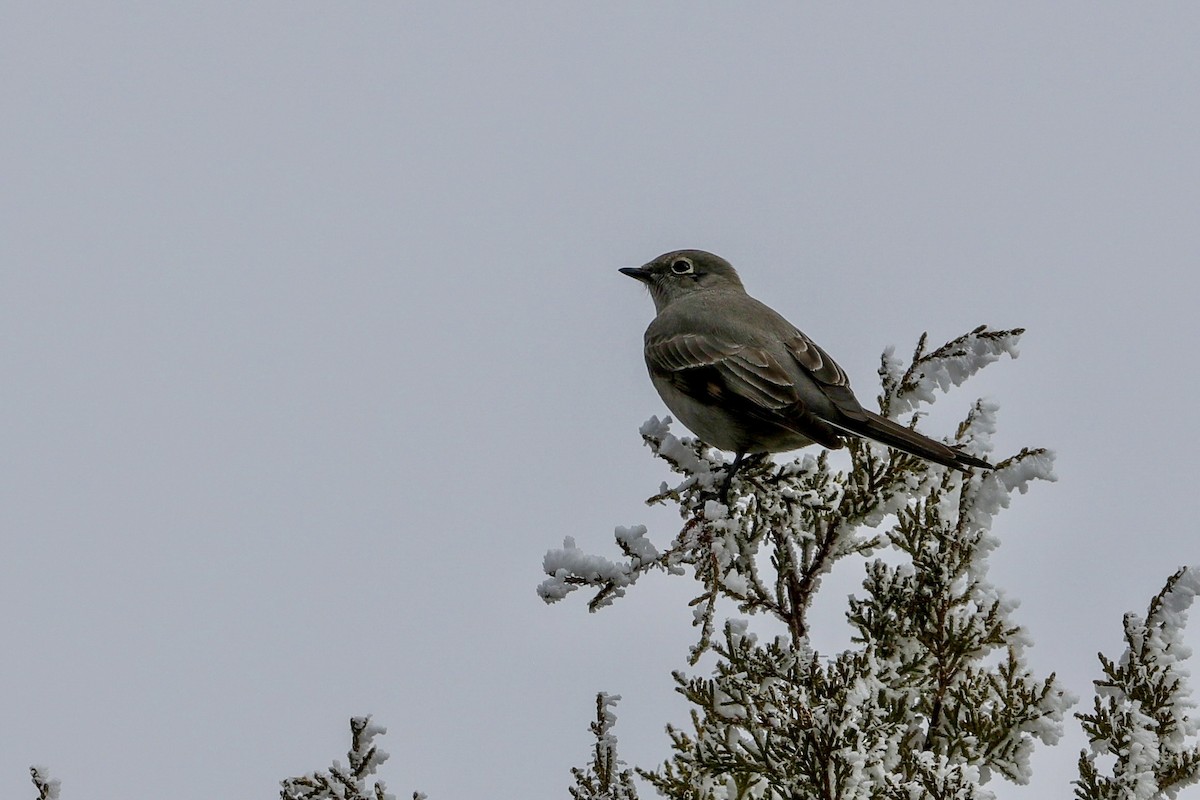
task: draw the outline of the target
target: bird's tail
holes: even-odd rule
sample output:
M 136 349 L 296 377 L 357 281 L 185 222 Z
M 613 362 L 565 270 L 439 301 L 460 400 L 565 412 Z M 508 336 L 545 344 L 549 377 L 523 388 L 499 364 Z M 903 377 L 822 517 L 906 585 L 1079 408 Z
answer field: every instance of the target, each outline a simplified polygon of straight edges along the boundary
M 993 469 L 993 465 L 985 460 L 929 438 L 912 429 L 864 409 L 866 419 L 853 421 L 843 429 L 852 434 L 867 438 L 926 460 L 965 472 L 972 468 Z

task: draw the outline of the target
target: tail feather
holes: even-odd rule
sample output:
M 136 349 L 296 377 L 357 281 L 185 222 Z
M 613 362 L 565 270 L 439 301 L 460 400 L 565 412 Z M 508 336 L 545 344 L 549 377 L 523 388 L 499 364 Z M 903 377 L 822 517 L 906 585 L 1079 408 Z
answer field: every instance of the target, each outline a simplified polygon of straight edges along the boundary
M 929 438 L 911 429 L 865 409 L 866 419 L 852 421 L 850 425 L 839 425 L 841 429 L 855 436 L 864 437 L 923 459 L 965 472 L 972 468 L 993 469 L 993 465 L 985 460 Z

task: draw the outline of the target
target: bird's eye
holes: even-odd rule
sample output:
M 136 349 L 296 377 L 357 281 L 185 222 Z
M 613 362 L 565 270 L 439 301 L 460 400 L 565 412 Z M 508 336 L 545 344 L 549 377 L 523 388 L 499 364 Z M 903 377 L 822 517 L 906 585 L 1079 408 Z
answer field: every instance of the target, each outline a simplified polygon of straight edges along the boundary
M 683 275 L 692 273 L 694 269 L 692 262 L 689 259 L 681 258 L 672 262 L 670 266 L 673 273 L 677 275 Z

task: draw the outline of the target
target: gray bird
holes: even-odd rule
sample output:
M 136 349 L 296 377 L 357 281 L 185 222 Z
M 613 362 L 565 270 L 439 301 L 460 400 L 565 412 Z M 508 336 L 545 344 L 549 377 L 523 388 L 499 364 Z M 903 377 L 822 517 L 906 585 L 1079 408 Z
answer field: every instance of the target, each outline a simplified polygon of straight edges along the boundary
M 834 450 L 843 447 L 843 437 L 865 437 L 901 451 L 964 472 L 973 467 L 992 469 L 988 462 L 927 437 L 864 408 L 852 393 L 846 374 L 827 353 L 775 311 L 748 295 L 735 269 L 719 256 L 699 250 L 680 250 L 664 254 L 641 267 L 625 267 L 619 271 L 646 284 L 658 313 L 645 332 L 645 358 L 652 382 L 670 411 L 703 442 L 736 454 L 727 482 L 745 455 L 789 451 L 815 443 Z

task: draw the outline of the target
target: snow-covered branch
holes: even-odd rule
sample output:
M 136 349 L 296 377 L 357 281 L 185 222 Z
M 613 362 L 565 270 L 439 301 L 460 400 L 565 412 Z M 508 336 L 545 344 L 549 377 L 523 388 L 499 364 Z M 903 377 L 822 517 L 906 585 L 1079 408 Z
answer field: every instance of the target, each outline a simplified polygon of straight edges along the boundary
M 987 577 L 987 556 L 999 545 L 990 530 L 995 516 L 1036 480 L 1054 480 L 1050 451 L 1028 447 L 997 461 L 995 470 L 964 474 L 862 440 L 849 441 L 851 469 L 836 471 L 824 451 L 779 464 L 763 457 L 744 461 L 725 492 L 726 461 L 703 443 L 671 434 L 670 421 L 653 418 L 640 429 L 645 442 L 676 476 L 647 502 L 677 505 L 684 524 L 674 538 L 660 549 L 641 525 L 616 529 L 620 561 L 584 554 L 568 539 L 563 548 L 548 552 L 540 595 L 551 603 L 584 586 L 592 590 L 591 610 L 610 604 L 650 570 L 693 577 L 698 586 L 691 608 L 700 633 L 689 662 L 711 650 L 717 663 L 711 676 L 675 675 L 679 690 L 693 705 L 693 732 L 669 729 L 674 755 L 656 771 L 639 771 L 664 796 L 685 798 L 988 798 L 984 786 L 995 773 L 1022 784 L 1030 777 L 1029 756 L 1036 742 L 1055 743 L 1073 697 L 1051 676 L 1038 679 L 1024 663 L 1028 637 L 1011 616 L 1015 606 Z M 923 337 L 908 368 L 885 353 L 880 407 L 893 415 L 916 411 L 1005 354 L 1015 356 L 1020 330 L 994 331 L 981 327 L 927 354 Z M 866 557 L 863 595 L 851 599 L 847 613 L 856 646 L 830 657 L 810 648 L 808 611 L 824 577 L 840 560 Z M 992 453 L 997 406 L 981 400 L 973 404 L 949 443 L 979 454 Z M 716 622 L 722 608 L 783 622 L 789 634 L 762 644 L 747 618 Z M 887 549 L 889 558 L 870 557 Z
M 1077 714 L 1092 747 L 1080 753 L 1076 796 L 1082 800 L 1175 798 L 1184 787 L 1200 782 L 1200 727 L 1183 663 L 1191 654 L 1182 639 L 1188 611 L 1200 590 L 1200 568 L 1183 568 L 1172 575 L 1160 593 L 1153 598 L 1145 617 L 1130 613 L 1124 617 L 1125 653 L 1116 661 L 1099 654 L 1104 677 L 1094 682 L 1097 690 L 1091 714 Z M 1105 775 L 1104 763 L 1111 763 L 1111 775 Z
M 926 352 L 927 334 L 922 334 L 914 351 L 911 363 L 906 368 L 890 346 L 883 354 L 879 371 L 883 392 L 881 396 L 882 413 L 889 416 L 898 416 L 934 402 L 938 395 L 962 384 L 972 376 L 1004 355 L 1014 358 L 1018 356 L 1017 344 L 1025 329 L 993 330 L 982 324 L 970 332 L 954 339 L 930 352 Z
M 596 719 L 589 727 L 595 739 L 592 762 L 585 768 L 573 768 L 571 771 L 576 783 L 569 790 L 573 800 L 637 800 L 638 796 L 633 781 L 633 770 L 626 768 L 625 763 L 617 757 L 615 736 L 611 733 L 617 719 L 613 710 L 620 699 L 620 695 L 612 695 L 601 692 L 596 695 Z
M 352 740 L 350 749 L 347 754 L 348 767 L 335 760 L 328 770 L 281 781 L 280 800 L 395 800 L 395 795 L 388 793 L 382 780 L 368 781 L 376 771 L 389 757 L 388 753 L 378 748 L 374 743 L 375 737 L 386 733 L 386 728 L 372 722 L 369 716 L 351 718 L 350 724 Z
M 59 800 L 61 787 L 60 781 L 49 777 L 49 773 L 46 767 L 36 765 L 30 768 L 31 779 L 38 793 L 37 800 Z

